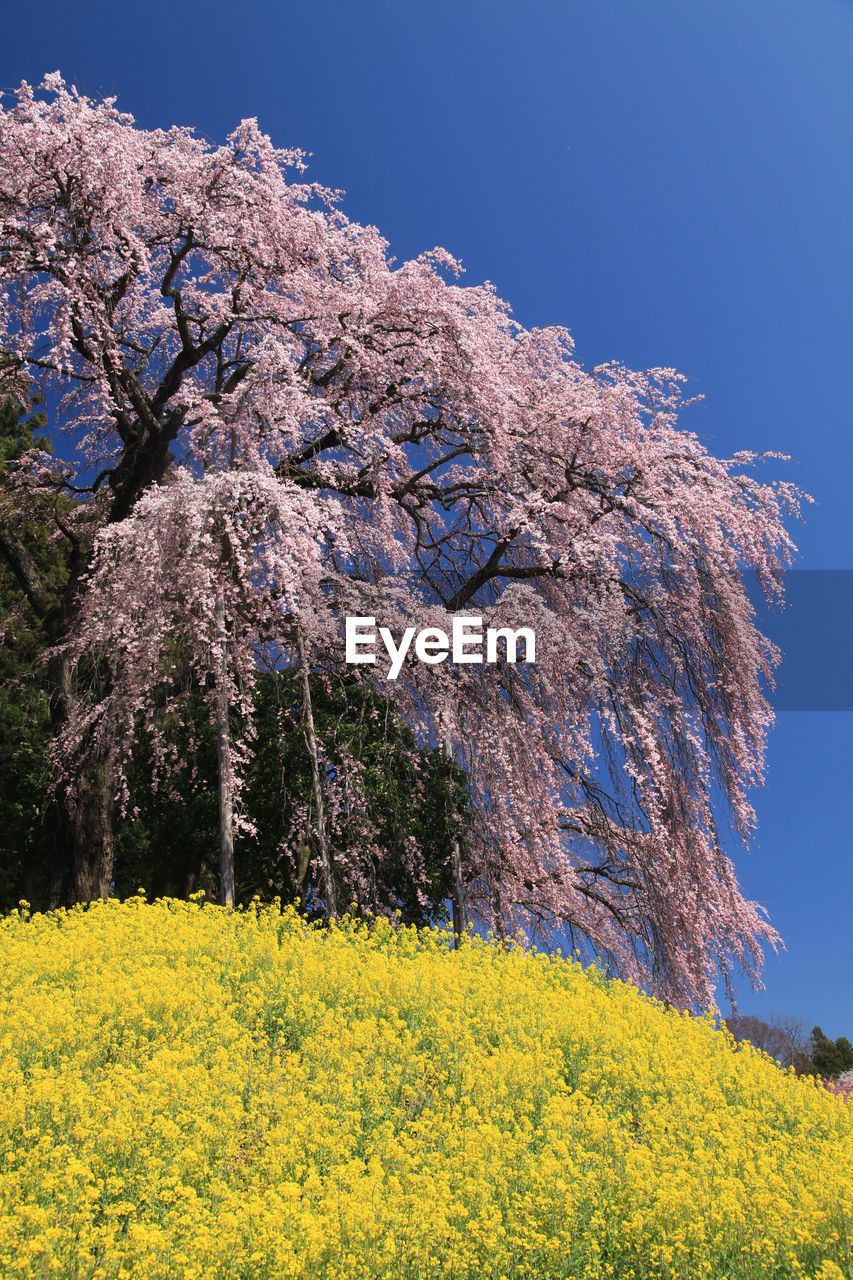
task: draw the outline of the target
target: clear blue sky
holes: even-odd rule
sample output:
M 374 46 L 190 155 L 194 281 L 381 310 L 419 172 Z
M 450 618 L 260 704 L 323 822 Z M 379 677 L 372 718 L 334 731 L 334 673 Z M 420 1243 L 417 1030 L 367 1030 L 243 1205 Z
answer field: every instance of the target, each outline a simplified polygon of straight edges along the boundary
M 795 479 L 818 499 L 798 531 L 801 570 L 853 570 L 849 513 L 853 456 L 850 379 L 853 356 L 853 6 L 845 0 L 466 0 L 325 0 L 324 4 L 212 0 L 138 5 L 44 0 L 40 5 L 4 5 L 0 85 L 11 86 L 57 68 L 88 92 L 113 92 L 145 127 L 190 124 L 217 142 L 244 116 L 256 116 L 276 143 L 312 151 L 309 176 L 347 192 L 343 207 L 350 216 L 378 226 L 401 258 L 441 243 L 465 262 L 468 281 L 493 280 L 524 325 L 566 324 L 586 364 L 617 358 L 632 367 L 676 366 L 707 399 L 685 421 L 719 454 L 750 447 L 792 453 L 797 465 L 766 472 Z M 732 850 L 748 893 L 766 904 L 789 949 L 768 962 L 765 994 L 741 993 L 747 1012 L 786 1012 L 853 1039 L 850 923 L 853 907 L 850 710 L 781 711 L 769 747 L 768 784 L 756 797 L 760 828 L 750 856 Z M 850 609 L 803 609 L 788 630 L 807 657 L 812 638 L 823 631 L 818 661 L 829 695 L 851 660 Z

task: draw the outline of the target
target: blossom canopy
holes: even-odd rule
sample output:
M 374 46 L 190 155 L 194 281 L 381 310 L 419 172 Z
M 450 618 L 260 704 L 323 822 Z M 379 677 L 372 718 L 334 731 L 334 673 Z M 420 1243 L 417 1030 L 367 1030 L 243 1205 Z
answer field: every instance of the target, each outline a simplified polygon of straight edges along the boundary
M 61 395 L 62 465 L 34 457 L 6 486 L 7 505 L 52 485 L 76 496 L 79 537 L 91 550 L 67 644 L 75 656 L 100 655 L 110 679 L 79 701 L 60 738 L 67 760 L 99 736 L 124 741 L 168 688 L 163 659 L 177 632 L 202 683 L 227 649 L 233 692 L 249 689 L 262 651 L 290 662 L 298 622 L 317 670 L 342 671 L 345 615 L 375 616 L 387 627 L 451 627 L 454 613 L 481 615 L 485 626 L 534 627 L 537 661 L 484 667 L 405 663 L 398 680 L 386 683 L 382 661 L 357 673 L 391 697 L 423 743 L 451 743 L 471 782 L 469 910 L 500 933 L 519 927 L 585 941 L 624 975 L 682 1004 L 713 1005 L 715 981 L 739 966 L 757 980 L 762 946 L 778 939 L 757 905 L 744 899 L 718 829 L 718 794 L 744 839 L 755 823 L 747 792 L 760 779 L 771 710 L 762 689 L 776 655 L 757 629 L 744 578 L 751 571 L 775 595 L 793 548 L 782 520 L 799 502 L 792 485 L 760 483 L 749 474 L 752 453 L 718 461 L 678 421 L 684 380 L 672 369 L 580 368 L 565 328 L 523 329 L 491 285 L 461 286 L 459 264 L 441 248 L 397 265 L 378 231 L 346 219 L 334 193 L 304 181 L 301 153 L 278 150 L 250 119 L 217 147 L 185 128 L 142 130 L 110 100 L 90 101 L 54 75 L 0 103 L 0 336 L 7 381 L 24 377 Z

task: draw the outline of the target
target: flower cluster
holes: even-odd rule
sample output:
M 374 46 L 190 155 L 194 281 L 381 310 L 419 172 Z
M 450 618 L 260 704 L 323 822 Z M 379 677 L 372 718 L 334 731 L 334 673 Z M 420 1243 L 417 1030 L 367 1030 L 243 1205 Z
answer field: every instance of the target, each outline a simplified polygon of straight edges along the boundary
M 208 904 L 136 899 L 30 917 L 23 909 L 0 923 L 0 1273 L 7 1279 L 59 1276 L 82 1280 L 247 1280 L 466 1277 L 488 1278 L 795 1277 L 829 1280 L 850 1275 L 849 1226 L 853 1205 L 853 1109 L 811 1081 L 796 1078 L 748 1045 L 738 1046 L 712 1018 L 682 1015 L 578 962 L 475 938 L 453 951 L 449 934 L 346 921 L 321 930 L 276 905 L 233 912 Z

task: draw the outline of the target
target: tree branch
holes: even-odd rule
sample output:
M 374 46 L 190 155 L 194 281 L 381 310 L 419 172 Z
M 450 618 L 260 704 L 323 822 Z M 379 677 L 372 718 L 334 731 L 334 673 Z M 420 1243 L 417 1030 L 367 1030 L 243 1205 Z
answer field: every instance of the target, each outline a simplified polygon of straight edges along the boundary
M 47 617 L 51 609 L 52 601 L 42 581 L 40 573 L 34 561 L 24 545 L 10 529 L 0 523 L 0 552 L 4 557 L 38 618 L 42 620 Z

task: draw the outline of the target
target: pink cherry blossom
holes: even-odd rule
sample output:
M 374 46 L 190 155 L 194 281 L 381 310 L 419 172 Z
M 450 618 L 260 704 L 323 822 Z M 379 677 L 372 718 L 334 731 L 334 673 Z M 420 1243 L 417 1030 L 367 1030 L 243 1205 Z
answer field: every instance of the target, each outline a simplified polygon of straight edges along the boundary
M 683 379 L 670 368 L 633 372 L 615 364 L 583 371 L 565 328 L 522 329 L 491 285 L 462 286 L 457 262 L 439 248 L 395 266 L 378 231 L 347 220 L 332 193 L 304 181 L 301 154 L 277 149 L 250 119 L 216 147 L 186 129 L 142 130 L 110 100 L 93 103 L 51 75 L 36 92 L 25 84 L 0 110 L 0 346 L 14 357 L 6 376 L 25 374 L 60 398 L 63 466 L 34 461 L 31 482 L 75 494 L 85 515 L 87 558 L 63 643 L 68 659 L 101 673 L 74 700 L 56 738 L 66 777 L 86 752 L 106 751 L 120 780 L 129 745 L 143 725 L 155 735 L 157 768 L 169 768 L 168 743 L 157 733 L 155 709 L 180 696 L 167 664 L 176 645 L 200 687 L 246 713 L 259 661 L 293 664 L 298 628 L 315 671 L 343 670 L 345 616 L 374 616 L 396 634 L 411 625 L 452 630 L 452 614 L 475 613 L 485 625 L 534 628 L 536 664 L 428 665 L 407 659 L 397 681 L 386 681 L 387 661 L 351 669 L 392 699 L 424 745 L 448 744 L 470 778 L 472 820 L 465 911 L 499 932 L 585 941 L 623 975 L 683 1005 L 713 1006 L 715 983 L 740 969 L 757 982 L 763 947 L 780 942 L 759 906 L 743 897 L 719 827 L 720 810 L 745 840 L 756 823 L 748 793 L 761 779 L 771 711 L 764 690 L 778 656 L 757 629 L 744 578 L 751 571 L 774 596 L 794 548 L 783 524 L 801 497 L 790 484 L 762 484 L 751 475 L 753 453 L 718 461 L 680 422 Z M 239 808 L 239 778 L 252 750 L 250 735 L 229 740 L 226 779 Z M 331 843 L 345 798 L 328 797 Z M 349 840 L 347 856 L 357 877 L 360 842 Z

